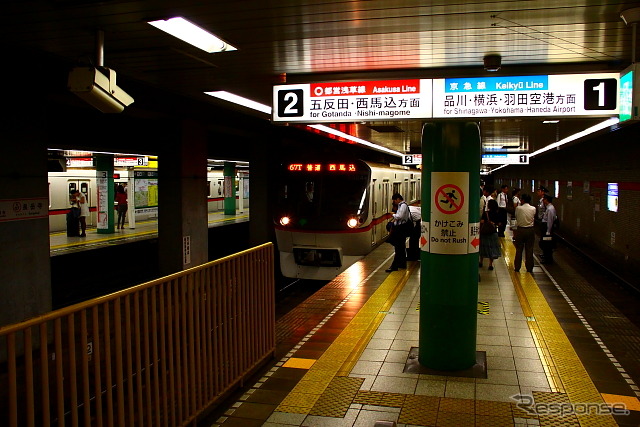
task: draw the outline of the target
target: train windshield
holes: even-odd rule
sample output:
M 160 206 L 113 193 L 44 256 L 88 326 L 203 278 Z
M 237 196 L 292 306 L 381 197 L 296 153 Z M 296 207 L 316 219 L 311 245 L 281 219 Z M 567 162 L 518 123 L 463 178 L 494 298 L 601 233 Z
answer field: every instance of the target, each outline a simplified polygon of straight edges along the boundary
M 329 165 L 321 164 L 314 165 L 318 170 L 307 170 L 307 166 L 303 165 L 301 170 L 297 170 L 291 165 L 286 166 L 285 171 L 280 180 L 277 211 L 279 216 L 288 216 L 291 220 L 291 227 L 319 230 L 337 230 L 346 228 L 347 219 L 356 218 L 362 223 L 366 220 L 368 213 L 368 187 L 370 175 L 368 166 L 363 162 L 346 164 L 345 170 L 331 170 Z

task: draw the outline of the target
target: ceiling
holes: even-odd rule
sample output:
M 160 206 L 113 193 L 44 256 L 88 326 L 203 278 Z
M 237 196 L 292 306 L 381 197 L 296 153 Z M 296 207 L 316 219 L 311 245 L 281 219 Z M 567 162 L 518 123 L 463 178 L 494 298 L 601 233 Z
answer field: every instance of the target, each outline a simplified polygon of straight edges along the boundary
M 490 52 L 502 55 L 502 75 L 513 75 L 623 70 L 631 61 L 632 31 L 620 18 L 620 11 L 639 6 L 638 2 L 619 0 L 466 1 L 384 0 L 239 0 L 232 1 L 170 0 L 56 0 L 40 1 L 6 0 L 2 4 L 3 24 L 0 28 L 0 43 L 44 52 L 74 64 L 96 62 L 95 36 L 98 29 L 104 30 L 104 65 L 116 70 L 119 76 L 184 96 L 212 103 L 222 102 L 204 95 L 204 91 L 225 90 L 267 104 L 271 103 L 272 84 L 295 82 L 488 75 L 483 68 L 483 57 Z M 481 121 L 484 150 L 532 151 L 602 120 L 575 119 L 544 126 L 539 119 L 495 119 Z M 157 30 L 146 21 L 181 16 L 209 30 L 235 47 L 237 51 L 209 54 Z M 394 121 L 381 123 L 360 123 L 351 127 L 357 136 L 402 152 L 419 151 L 421 122 Z

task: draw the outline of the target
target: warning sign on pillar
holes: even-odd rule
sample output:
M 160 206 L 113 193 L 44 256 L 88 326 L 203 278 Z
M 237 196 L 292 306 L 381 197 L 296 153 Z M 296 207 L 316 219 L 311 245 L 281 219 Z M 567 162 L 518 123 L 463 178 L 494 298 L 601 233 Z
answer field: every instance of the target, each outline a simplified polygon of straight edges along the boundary
M 468 186 L 469 172 L 431 172 L 431 199 L 430 222 L 428 226 L 428 242 L 422 249 L 432 253 L 443 254 L 467 254 L 472 246 L 470 240 L 472 236 L 468 219 L 468 199 L 469 191 Z
M 469 240 L 468 253 L 475 253 L 479 252 L 480 239 L 480 235 L 479 231 L 480 227 L 480 222 L 474 223 L 469 223 Z
M 429 223 L 422 220 L 421 225 L 421 236 L 419 244 L 421 249 L 421 250 L 429 252 Z

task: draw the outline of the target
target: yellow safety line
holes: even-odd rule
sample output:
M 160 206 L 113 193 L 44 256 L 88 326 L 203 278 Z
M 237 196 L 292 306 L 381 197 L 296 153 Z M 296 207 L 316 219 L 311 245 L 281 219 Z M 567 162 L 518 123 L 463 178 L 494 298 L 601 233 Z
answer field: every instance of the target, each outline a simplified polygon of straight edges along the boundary
M 151 230 L 149 231 L 145 231 L 120 235 L 111 235 L 107 237 L 99 239 L 92 239 L 75 242 L 70 242 L 58 245 L 52 245 L 49 250 L 53 250 L 93 244 L 125 239 L 153 234 L 157 234 L 157 230 Z M 236 216 L 232 218 L 225 218 L 208 221 L 208 224 L 218 222 L 233 221 L 239 219 L 248 218 L 248 215 L 243 215 L 241 216 Z M 51 236 L 56 236 L 64 234 L 64 232 L 60 233 L 51 233 Z M 139 222 L 138 224 L 144 224 L 153 221 Z
M 209 224 L 216 222 L 233 221 L 239 219 L 247 218 L 249 217 L 248 213 L 247 215 L 235 216 L 231 218 L 228 218 L 216 219 L 208 221 Z
M 409 268 L 402 272 L 398 271 L 390 274 L 361 308 L 351 321 L 323 354 L 311 367 L 304 376 L 276 409 L 276 411 L 304 414 L 308 414 L 334 377 L 341 375 L 347 375 L 356 362 L 380 323 L 384 318 L 388 309 L 393 303 L 415 269 L 418 263 L 410 263 Z
M 147 231 L 134 233 L 130 233 L 125 235 L 119 235 L 115 236 L 111 235 L 107 237 L 99 239 L 92 239 L 84 240 L 76 242 L 72 242 L 59 245 L 55 245 L 50 247 L 51 250 L 74 247 L 75 246 L 82 246 L 111 241 L 127 239 L 127 238 L 138 237 L 145 235 L 158 233 L 155 229 L 151 231 Z
M 528 323 L 544 365 L 550 385 L 559 391 L 563 388 L 570 402 L 574 404 L 600 404 L 605 403 L 550 307 L 532 275 L 528 273 L 516 273 L 513 269 L 512 259 L 515 254 L 515 246 L 501 239 L 502 248 L 506 264 L 523 307 L 523 311 L 527 310 L 531 313 Z M 581 426 L 618 426 L 613 417 L 605 414 L 583 414 L 577 414 Z

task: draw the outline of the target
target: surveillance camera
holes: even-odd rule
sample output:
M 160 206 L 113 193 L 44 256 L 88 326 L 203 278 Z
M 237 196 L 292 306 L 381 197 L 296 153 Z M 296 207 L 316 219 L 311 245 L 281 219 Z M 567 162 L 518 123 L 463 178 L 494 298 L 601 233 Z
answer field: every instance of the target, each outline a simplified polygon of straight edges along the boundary
M 484 62 L 484 66 L 485 70 L 490 72 L 494 72 L 499 70 L 501 66 L 501 56 L 498 54 L 489 54 L 484 56 L 483 60 Z
M 99 70 L 93 67 L 77 67 L 72 70 L 69 75 L 68 84 L 69 90 L 99 110 L 105 113 L 118 113 L 123 111 L 125 107 L 133 103 L 134 99 L 123 90 L 116 85 L 116 75 L 115 71 L 107 68 L 102 68 L 108 73 L 108 77 Z

